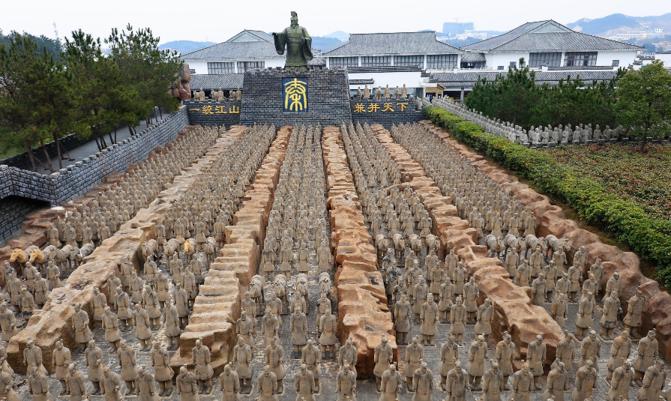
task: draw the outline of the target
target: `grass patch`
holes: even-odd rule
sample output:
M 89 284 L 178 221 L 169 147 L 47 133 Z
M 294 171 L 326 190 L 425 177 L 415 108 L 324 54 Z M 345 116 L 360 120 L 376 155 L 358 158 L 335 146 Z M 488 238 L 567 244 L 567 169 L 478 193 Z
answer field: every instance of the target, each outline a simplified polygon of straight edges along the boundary
M 613 191 L 597 179 L 584 174 L 570 165 L 559 161 L 552 155 L 544 151 L 525 147 L 511 142 L 504 138 L 487 133 L 476 124 L 469 122 L 438 107 L 424 107 L 426 116 L 438 125 L 449 130 L 454 137 L 485 156 L 496 161 L 519 176 L 525 178 L 536 189 L 572 207 L 584 221 L 599 228 L 621 242 L 627 245 L 642 258 L 656 267 L 657 277 L 667 288 L 671 288 L 671 220 L 660 218 L 650 212 L 647 208 L 623 194 Z

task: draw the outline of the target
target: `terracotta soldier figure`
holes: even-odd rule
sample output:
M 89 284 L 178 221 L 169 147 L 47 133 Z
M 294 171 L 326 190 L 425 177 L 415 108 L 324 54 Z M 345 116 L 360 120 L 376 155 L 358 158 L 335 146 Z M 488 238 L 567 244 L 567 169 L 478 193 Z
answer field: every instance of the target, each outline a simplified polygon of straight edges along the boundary
M 511 401 L 531 401 L 531 392 L 535 390 L 534 377 L 529 368 L 528 364 L 524 363 L 521 369 L 514 373 L 512 377 L 512 392 Z
M 257 380 L 257 384 L 259 395 L 258 401 L 278 401 L 277 393 L 278 395 L 278 381 L 270 366 L 266 365 L 264 369 L 258 377 Z
M 283 350 L 278 337 L 275 337 L 268 347 L 266 347 L 264 354 L 264 363 L 271 368 L 276 378 L 278 393 L 283 393 L 283 382 L 286 372 L 284 364 L 284 357 Z
M 121 376 L 125 383 L 129 394 L 137 394 L 137 389 L 135 385 L 138 376 L 136 366 L 136 357 L 135 350 L 133 349 L 122 340 L 119 345 L 117 352 L 121 369 Z
M 616 368 L 624 363 L 629 357 L 631 350 L 631 340 L 629 336 L 629 329 L 624 329 L 612 342 L 610 350 L 610 357 L 607 364 L 607 366 L 610 377 Z
M 181 366 L 179 372 L 176 378 L 176 389 L 181 401 L 199 401 L 199 392 L 198 383 L 195 375 L 186 368 L 186 366 Z
M 619 297 L 617 291 L 613 291 L 605 296 L 603 300 L 603 310 L 600 322 L 600 335 L 606 339 L 612 339 L 613 333 L 617 324 L 620 307 Z
M 102 351 L 96 344 L 94 340 L 90 340 L 85 351 L 85 359 L 88 373 L 88 379 L 92 382 L 94 390 L 92 394 L 96 395 L 100 394 L 100 383 L 102 372 L 102 358 L 103 356 Z
M 467 367 L 469 378 L 469 384 L 472 389 L 480 389 L 481 380 L 484 373 L 485 362 L 487 347 L 484 337 L 479 334 L 471 344 L 468 354 L 468 363 Z
M 205 345 L 203 345 L 201 339 L 197 339 L 195 345 L 192 349 L 192 362 L 195 367 L 194 371 L 199 385 L 200 393 L 210 393 L 211 389 L 211 381 L 213 374 L 213 369 L 211 365 L 211 356 L 209 348 Z
M 397 342 L 399 345 L 403 345 L 407 343 L 406 338 L 407 334 L 410 330 L 411 326 L 411 307 L 408 301 L 405 293 L 402 293 L 399 301 L 393 307 Z
M 465 329 L 465 317 L 466 313 L 465 309 L 463 305 L 461 296 L 457 296 L 455 305 L 452 308 L 450 312 L 450 321 L 451 325 L 450 332 L 458 343 L 462 342 Z
M 534 380 L 538 390 L 539 388 L 539 379 L 543 374 L 543 367 L 546 355 L 546 346 L 543 340 L 543 335 L 539 334 L 534 341 L 528 344 L 527 355 L 527 360 L 529 367 L 531 371 L 534 376 Z
M 291 334 L 291 338 L 293 347 L 294 357 L 298 356 L 302 348 L 307 342 L 308 328 L 307 317 L 303 312 L 299 310 L 295 310 L 292 314 L 290 324 Z
M 348 336 L 347 340 L 346 340 L 344 345 L 339 348 L 338 357 L 338 364 L 342 367 L 347 363 L 354 370 L 357 362 L 357 350 L 353 340 L 353 336 Z
M 379 392 L 381 389 L 381 383 L 382 377 L 384 373 L 389 367 L 393 360 L 393 350 L 391 346 L 388 342 L 388 339 L 386 335 L 383 335 L 380 344 L 377 345 L 374 350 L 374 374 L 376 378 L 376 384 Z
M 422 336 L 422 341 L 424 345 L 433 345 L 433 339 L 435 335 L 439 316 L 438 315 L 438 308 L 433 298 L 433 294 L 429 293 L 427 296 L 427 300 L 422 304 L 420 316 L 421 325 L 420 329 Z
M 336 380 L 336 392 L 338 395 L 337 401 L 356 401 L 356 372 L 348 362 L 344 362 L 346 363 L 340 367 Z
M 656 401 L 660 399 L 666 378 L 666 372 L 662 361 L 657 358 L 656 362 L 648 367 L 644 375 L 641 386 L 637 393 L 637 401 Z
M 227 364 L 219 378 L 220 385 L 223 395 L 222 401 L 237 401 L 240 390 L 240 382 L 238 374 L 234 369 L 232 369 L 230 364 Z
M 27 381 L 28 385 L 28 389 L 33 401 L 50 401 L 51 397 L 50 393 L 46 374 L 39 369 L 34 367 L 28 369 Z
M 625 401 L 629 399 L 629 390 L 635 375 L 631 360 L 626 360 L 623 364 L 615 368 L 610 379 L 610 385 L 607 397 L 607 401 Z
M 41 348 L 34 344 L 33 340 L 29 339 L 26 343 L 23 353 L 23 360 L 28 370 L 34 368 L 41 372 L 45 374 L 47 373 L 46 369 L 43 364 L 42 353 Z
M 499 367 L 503 380 L 504 385 L 507 389 L 508 378 L 514 373 L 513 360 L 517 353 L 517 348 L 509 333 L 507 331 L 503 333 L 503 340 L 497 343 L 495 353 L 495 358 Z
M 564 401 L 565 397 L 564 395 L 568 388 L 567 372 L 562 362 L 557 362 L 548 374 L 545 389 L 542 395 L 543 399 L 551 399 L 555 401 Z
M 466 393 L 467 381 L 466 372 L 461 367 L 461 363 L 457 360 L 455 367 L 448 373 L 447 378 L 446 390 L 447 396 L 446 401 L 466 401 Z
M 380 389 L 380 393 L 379 401 L 398 401 L 398 394 L 400 390 L 402 381 L 401 376 L 396 369 L 395 364 L 391 363 L 387 369 L 383 373 L 381 378 Z
M 177 341 L 182 331 L 181 327 L 180 318 L 177 311 L 175 305 L 168 301 L 164 313 L 164 318 L 165 334 L 168 340 L 168 348 L 172 350 L 177 348 Z
M 591 397 L 596 384 L 597 374 L 593 361 L 587 360 L 584 365 L 579 368 L 576 373 L 576 377 L 575 386 L 572 392 L 572 401 L 581 401 Z
M 493 310 L 490 298 L 486 298 L 482 305 L 478 309 L 476 323 L 474 328 L 475 334 L 482 335 L 487 339 L 492 331 L 491 326 L 491 322 L 493 315 Z
M 61 384 L 62 388 L 61 394 L 68 394 L 67 382 L 67 378 L 69 371 L 69 367 L 72 362 L 71 353 L 69 349 L 63 345 L 62 340 L 58 340 L 52 354 L 52 364 L 55 376 Z
M 251 365 L 253 357 L 251 347 L 243 340 L 239 340 L 233 349 L 232 363 L 239 376 L 241 383 L 241 388 L 245 388 L 251 385 L 252 372 Z
M 151 353 L 151 363 L 154 370 L 154 376 L 159 385 L 159 396 L 168 396 L 172 391 L 172 379 L 174 374 L 169 362 L 169 355 L 165 348 L 162 347 L 160 342 L 155 341 Z
M 627 306 L 627 312 L 624 319 L 625 326 L 629 328 L 631 336 L 635 339 L 641 337 L 640 329 L 642 325 L 642 316 L 646 301 L 641 291 L 637 289 L 634 295 L 629 300 Z
M 441 386 L 444 392 L 446 387 L 447 381 L 447 376 L 450 370 L 454 368 L 459 358 L 458 346 L 454 339 L 452 335 L 448 335 L 447 341 L 441 346 L 441 366 L 440 370 L 441 380 Z
M 320 348 L 316 345 L 312 339 L 308 339 L 307 343 L 302 349 L 300 358 L 301 364 L 304 364 L 312 374 L 314 379 L 317 393 L 319 390 L 319 364 L 321 361 L 321 352 Z
M 405 364 L 405 372 L 406 384 L 409 391 L 413 391 L 414 386 L 412 381 L 414 376 L 415 370 L 419 368 L 423 360 L 424 350 L 422 345 L 418 336 L 415 336 L 412 340 L 411 344 L 408 345 L 405 350 L 404 360 Z
M 501 401 L 501 395 L 504 388 L 503 376 L 500 371 L 497 363 L 493 361 L 490 366 L 490 369 L 486 371 L 483 380 L 483 401 Z
M 413 387 L 414 393 L 413 401 L 431 401 L 432 397 L 433 389 L 433 376 L 432 371 L 427 368 L 427 364 L 424 362 L 422 362 L 419 368 L 415 370 L 413 381 Z
M 297 396 L 295 401 L 314 401 L 314 395 L 317 391 L 317 389 L 312 372 L 309 370 L 305 364 L 301 364 L 299 371 L 295 377 L 294 380 Z
M 156 390 L 156 385 L 153 377 L 149 371 L 146 368 L 142 367 L 139 370 L 138 378 L 136 384 L 138 391 L 138 401 L 158 401 L 158 394 Z

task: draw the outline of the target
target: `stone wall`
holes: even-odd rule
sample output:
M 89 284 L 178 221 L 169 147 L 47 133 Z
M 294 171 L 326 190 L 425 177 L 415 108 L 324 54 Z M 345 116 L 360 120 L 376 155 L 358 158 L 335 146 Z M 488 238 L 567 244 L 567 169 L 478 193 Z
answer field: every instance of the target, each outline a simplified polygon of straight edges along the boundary
M 46 206 L 43 202 L 35 201 L 13 197 L 14 196 L 0 199 L 0 245 L 17 233 L 21 228 L 27 215 L 38 209 L 43 208 Z
M 354 98 L 350 102 L 353 123 L 357 123 L 380 124 L 388 128 L 395 124 L 418 122 L 425 118 L 421 109 L 417 105 L 416 98 L 402 99 L 375 100 L 365 99 L 358 99 Z
M 221 126 L 225 126 L 236 125 L 240 123 L 240 111 L 241 101 L 235 100 L 213 101 L 215 100 L 199 101 L 190 100 L 184 102 L 188 115 L 190 125 L 201 125 L 210 126 L 214 125 Z
M 117 144 L 111 146 L 70 166 L 48 175 L 42 174 L 5 165 L 0 165 L 0 199 L 10 196 L 14 196 L 44 201 L 53 204 L 61 204 L 86 192 L 110 174 L 127 170 L 130 165 L 145 159 L 152 150 L 174 140 L 179 132 L 188 124 L 187 109 L 183 107 L 164 120 Z
M 279 70 L 259 70 L 245 73 L 241 108 L 240 123 L 250 125 L 256 123 L 268 123 L 276 126 L 302 124 L 334 124 L 339 125 L 344 122 L 350 122 L 352 118 L 349 102 L 349 87 L 347 73 L 341 70 L 314 70 L 303 72 Z M 290 112 L 284 112 L 283 93 L 283 81 L 287 78 L 299 78 L 307 83 L 307 107 L 306 111 Z

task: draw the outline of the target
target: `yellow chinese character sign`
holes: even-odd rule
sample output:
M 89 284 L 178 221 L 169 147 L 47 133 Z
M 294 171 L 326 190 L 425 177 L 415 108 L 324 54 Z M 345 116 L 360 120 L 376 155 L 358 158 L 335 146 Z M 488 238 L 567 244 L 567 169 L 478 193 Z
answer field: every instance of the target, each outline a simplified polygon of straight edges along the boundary
M 282 81 L 283 111 L 288 112 L 306 112 L 308 109 L 308 95 L 307 93 L 308 89 L 307 80 L 300 78 L 284 78 Z

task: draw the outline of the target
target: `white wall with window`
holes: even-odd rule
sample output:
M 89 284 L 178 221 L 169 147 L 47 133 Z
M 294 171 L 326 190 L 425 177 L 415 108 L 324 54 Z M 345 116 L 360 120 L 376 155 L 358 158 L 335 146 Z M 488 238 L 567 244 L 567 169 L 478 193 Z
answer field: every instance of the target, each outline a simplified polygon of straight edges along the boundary
M 327 67 L 331 68 L 355 67 L 359 65 L 359 57 L 353 56 L 355 57 L 329 57 L 328 60 L 329 65 Z
M 627 52 L 607 51 L 599 51 L 597 58 L 597 66 L 610 66 L 614 68 L 620 68 L 618 67 L 626 68 L 630 65 L 632 65 L 636 58 L 636 53 L 631 51 Z
M 227 74 L 235 72 L 235 62 L 207 62 L 207 74 Z
M 387 66 L 391 66 L 391 56 L 361 56 L 361 66 L 366 67 Z
M 458 67 L 458 60 L 459 56 L 456 54 L 445 54 L 441 55 L 426 55 L 426 69 L 431 70 L 452 70 Z
M 394 58 L 394 66 L 404 66 L 424 68 L 424 55 L 395 55 Z
M 562 52 L 533 52 L 529 54 L 528 66 L 532 68 L 551 67 L 560 67 L 562 62 Z
M 595 52 L 564 52 L 564 61 L 563 65 L 567 67 L 589 67 L 597 65 L 597 56 L 598 52 L 594 51 Z

